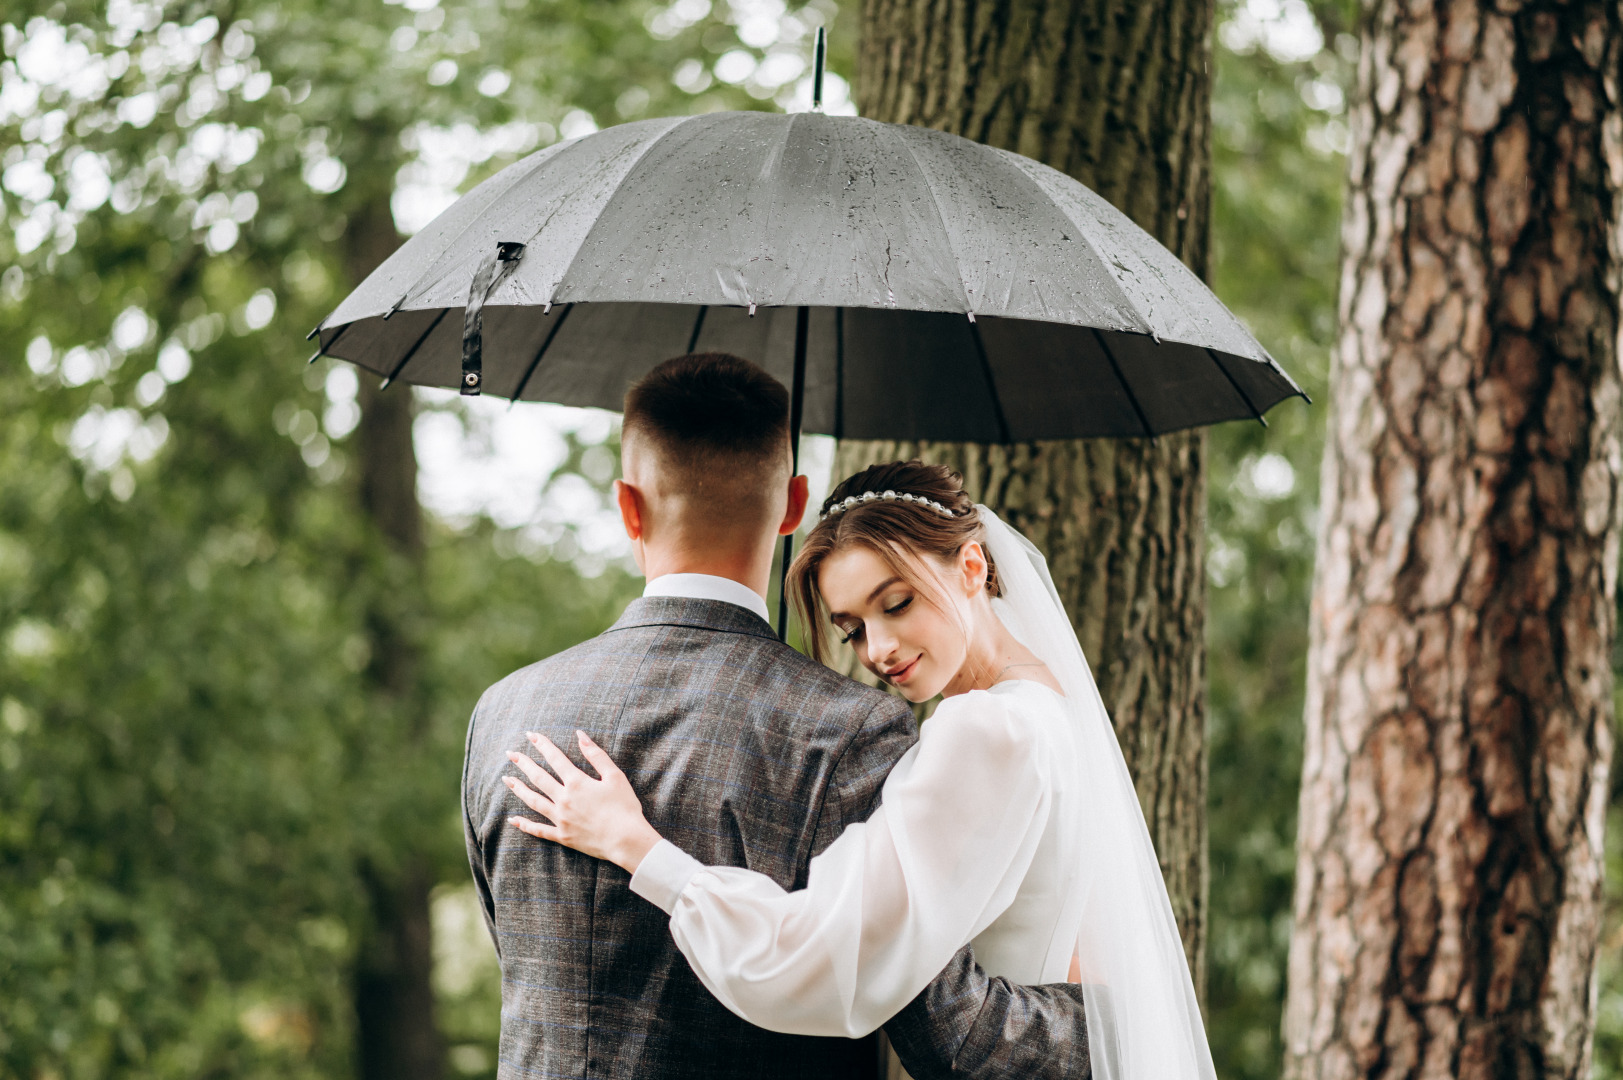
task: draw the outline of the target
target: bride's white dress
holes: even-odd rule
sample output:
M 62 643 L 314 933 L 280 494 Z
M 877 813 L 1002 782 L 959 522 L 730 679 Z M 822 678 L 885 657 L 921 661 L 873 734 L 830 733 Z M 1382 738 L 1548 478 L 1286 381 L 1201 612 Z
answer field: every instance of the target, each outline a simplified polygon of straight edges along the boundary
M 800 1034 L 857 1037 L 873 1031 L 910 1002 L 968 941 L 985 971 L 1022 983 L 1063 982 L 1076 944 L 1084 899 L 1081 832 L 1086 827 L 1077 724 L 1068 717 L 1064 698 L 1039 682 L 1014 680 L 944 700 L 886 780 L 880 806 L 865 824 L 851 826 L 810 864 L 807 888 L 789 893 L 764 875 L 741 868 L 704 866 L 664 841 L 640 865 L 630 887 L 669 911 L 674 939 L 705 986 L 735 1013 L 763 1028 Z
M 663 841 L 640 864 L 631 887 L 671 914 L 672 936 L 706 987 L 738 1015 L 768 1029 L 812 1035 L 858 1036 L 874 1030 L 912 1000 L 967 941 L 986 971 L 1023 983 L 1063 981 L 1073 952 L 1080 960 L 1092 1080 L 1216 1080 L 1179 933 L 1137 795 L 1092 674 L 1041 553 L 989 510 L 979 507 L 1003 594 L 992 606 L 1009 630 L 1045 663 L 1064 694 L 1031 681 L 1010 681 L 944 701 L 883 787 L 881 806 L 865 824 L 851 826 L 810 864 L 808 888 L 790 893 L 759 873 L 704 865 Z

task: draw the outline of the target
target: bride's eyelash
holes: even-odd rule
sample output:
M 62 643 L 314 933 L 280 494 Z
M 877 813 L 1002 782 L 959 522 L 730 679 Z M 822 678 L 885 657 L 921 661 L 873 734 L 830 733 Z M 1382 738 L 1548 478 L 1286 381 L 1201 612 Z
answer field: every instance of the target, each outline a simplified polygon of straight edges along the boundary
M 863 627 L 860 623 L 850 629 L 845 631 L 840 639 L 840 644 L 845 645 L 861 639 L 863 632 Z M 908 608 L 912 602 L 912 597 L 907 597 L 892 607 L 884 609 L 885 615 L 896 616 Z

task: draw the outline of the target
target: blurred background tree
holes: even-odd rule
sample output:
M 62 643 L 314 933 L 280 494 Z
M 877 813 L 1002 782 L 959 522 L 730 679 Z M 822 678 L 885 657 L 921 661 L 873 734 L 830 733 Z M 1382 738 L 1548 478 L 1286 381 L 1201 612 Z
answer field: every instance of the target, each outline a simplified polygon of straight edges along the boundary
M 854 72 L 856 6 L 774 0 L 353 2 L 115 3 L 40 3 L 0 19 L 0 766 L 0 1076 L 357 1076 L 355 961 L 372 923 L 357 867 L 422 857 L 430 873 L 437 1026 L 451 1076 L 492 1075 L 500 993 L 482 922 L 467 900 L 456 791 L 465 718 L 485 684 L 605 626 L 637 587 L 595 514 L 613 470 L 614 429 L 600 417 L 522 406 L 509 416 L 419 392 L 414 429 L 426 509 L 417 621 L 423 738 L 411 746 L 361 675 L 374 658 L 367 613 L 395 589 L 399 570 L 357 505 L 358 382 L 346 366 L 303 365 L 302 336 L 352 284 L 351 226 L 386 205 L 398 233 L 418 229 L 459 191 L 534 148 L 628 118 L 720 108 L 781 108 L 804 96 L 810 27 L 832 25 L 834 73 Z M 1211 434 L 1209 527 L 1210 847 L 1209 1018 L 1220 1076 L 1276 1077 L 1299 778 L 1303 669 L 1324 410 L 1291 404 L 1258 425 L 1226 425 Z M 1213 51 L 1213 284 L 1320 402 L 1332 332 L 1353 2 L 1222 0 Z M 1603 973 L 1596 1075 L 1614 1077 L 1623 1058 L 1623 853 L 1614 798 L 1609 966 Z
M 1143 810 L 1198 996 L 1204 1001 L 1208 894 L 1205 527 L 1208 434 L 1198 428 L 1150 438 L 1048 440 L 1005 446 L 941 442 L 842 440 L 834 471 L 848 476 L 874 460 L 920 459 L 957 470 L 971 498 L 990 507 L 1045 554 L 1054 585 L 1089 660 Z M 1125 214 L 1205 280 L 1209 271 L 1213 0 L 1078 0 L 1058 5 L 1039 0 L 863 0 L 856 91 L 863 113 L 878 120 L 938 129 L 1032 158 L 1075 178 Z

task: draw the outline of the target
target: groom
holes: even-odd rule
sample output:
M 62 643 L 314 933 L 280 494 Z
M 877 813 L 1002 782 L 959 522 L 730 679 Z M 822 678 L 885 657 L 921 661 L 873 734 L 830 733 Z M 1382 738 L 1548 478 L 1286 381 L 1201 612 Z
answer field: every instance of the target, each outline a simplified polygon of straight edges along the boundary
M 797 528 L 807 506 L 806 478 L 791 475 L 787 391 L 754 364 L 725 354 L 696 354 L 655 367 L 626 397 L 618 504 L 647 588 L 600 637 L 514 673 L 485 692 L 469 727 L 463 782 L 465 826 L 472 871 L 501 961 L 503 992 L 499 1077 L 705 1078 L 860 1078 L 878 1073 L 875 1041 L 785 1035 L 754 1027 L 729 1012 L 703 988 L 672 941 L 662 898 L 635 896 L 619 867 L 519 833 L 504 821 L 525 809 L 503 784 L 508 752 L 528 750 L 525 731 L 545 732 L 561 747 L 575 747 L 574 730 L 588 730 L 630 777 L 652 826 L 703 863 L 749 867 L 792 889 L 805 886 L 810 858 L 874 809 L 887 773 L 916 738 L 914 717 L 904 702 L 819 666 L 776 640 L 765 601 L 776 538 Z M 1057 1078 L 1086 1076 L 1090 1062 L 1079 986 L 1021 987 L 984 975 L 968 947 L 884 1030 L 913 1077 Z

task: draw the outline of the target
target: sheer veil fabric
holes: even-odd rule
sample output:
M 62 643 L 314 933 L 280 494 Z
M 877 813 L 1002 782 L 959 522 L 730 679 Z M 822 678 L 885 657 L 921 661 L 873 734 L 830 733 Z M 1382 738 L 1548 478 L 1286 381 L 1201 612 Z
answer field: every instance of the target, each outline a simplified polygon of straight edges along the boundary
M 1215 1080 L 1215 1073 L 1194 988 L 1159 864 L 1125 760 L 1092 674 L 1043 557 L 1032 543 L 984 506 L 978 507 L 985 526 L 987 551 L 995 565 L 1004 593 L 993 606 L 1010 631 L 1045 663 L 1063 688 L 1071 718 L 1078 724 L 1088 827 L 1082 833 L 1083 898 L 1077 951 L 1084 990 L 1094 1080 Z

